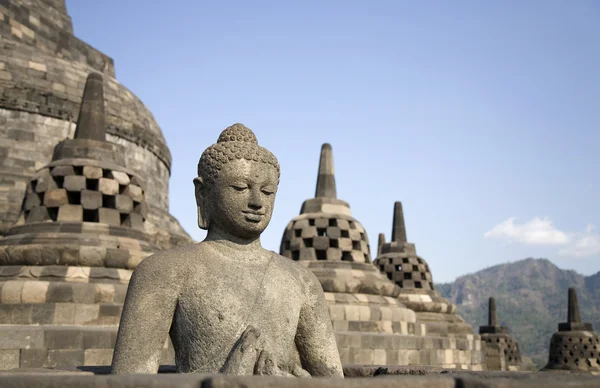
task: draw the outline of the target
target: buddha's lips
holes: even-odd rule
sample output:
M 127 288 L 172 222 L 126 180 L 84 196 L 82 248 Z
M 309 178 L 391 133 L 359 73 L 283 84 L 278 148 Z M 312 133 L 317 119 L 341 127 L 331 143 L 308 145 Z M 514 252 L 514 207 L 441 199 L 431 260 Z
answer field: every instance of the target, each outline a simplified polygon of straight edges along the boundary
M 244 211 L 242 212 L 245 214 L 245 218 L 249 221 L 254 222 L 260 222 L 265 214 L 265 213 L 260 212 Z

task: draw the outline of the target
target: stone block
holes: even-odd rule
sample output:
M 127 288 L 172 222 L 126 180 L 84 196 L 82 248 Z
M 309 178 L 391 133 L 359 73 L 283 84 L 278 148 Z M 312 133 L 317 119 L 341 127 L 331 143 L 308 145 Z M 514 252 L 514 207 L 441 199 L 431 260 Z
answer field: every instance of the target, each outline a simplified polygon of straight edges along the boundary
M 22 294 L 22 303 L 45 303 L 47 299 L 47 294 L 49 286 L 49 282 L 45 281 L 26 281 L 23 283 Z
M 69 175 L 71 176 L 66 176 L 64 177 L 63 188 L 69 191 L 81 191 L 85 189 L 86 189 L 86 177 L 82 176 Z
M 35 304 L 31 305 L 31 324 L 38 324 L 42 325 L 47 324 L 52 324 L 54 317 L 54 304 L 45 303 Z
M 83 330 L 83 349 L 108 349 L 112 350 L 114 347 L 116 342 L 117 328 L 113 331 L 103 330 Z
M 112 361 L 113 353 L 113 349 L 85 349 L 84 354 L 84 366 L 102 366 L 111 365 Z
M 74 324 L 92 324 L 98 320 L 99 312 L 99 305 L 79 304 L 75 304 L 75 315 Z
M 329 237 L 332 239 L 339 239 L 341 236 L 341 231 L 339 227 L 335 227 L 331 226 L 332 227 L 327 227 L 326 233 L 328 237 Z
M 120 185 L 129 185 L 130 183 L 130 179 L 127 173 L 119 171 L 112 171 L 111 176 L 112 174 L 112 178 L 116 180 Z
M 26 196 L 24 204 L 24 209 L 26 210 L 30 210 L 35 207 L 37 207 L 41 205 L 41 201 L 39 195 L 36 193 L 28 193 Z
M 306 227 L 301 230 L 301 236 L 299 237 L 306 238 L 311 238 L 317 236 L 317 228 L 313 226 L 308 226 L 310 227 Z
M 329 225 L 329 219 L 327 218 L 319 218 L 315 219 L 315 226 L 318 228 L 327 228 Z
M 25 327 L 21 328 L 14 326 L 9 326 L 5 327 L 0 327 L 0 349 L 38 349 L 44 347 L 44 333 L 42 330 L 35 328 L 31 328 Z
M 20 366 L 20 349 L 4 349 L 0 351 L 0 370 L 7 370 L 17 368 Z
M 107 250 L 105 262 L 107 267 L 114 268 L 128 268 L 129 259 L 130 259 L 129 251 L 122 249 L 112 248 L 108 248 Z
M 107 178 L 100 178 L 98 182 L 98 189 L 102 194 L 107 195 L 115 195 L 119 194 L 119 184 L 116 180 Z
M 99 179 L 103 177 L 103 172 L 102 168 L 93 166 L 84 166 L 83 169 L 83 174 L 86 178 L 91 179 Z
M 141 216 L 145 218 L 146 217 L 148 213 L 148 210 L 147 203 L 144 201 L 134 205 L 134 212 L 141 215 Z
M 48 350 L 44 348 L 40 349 L 20 349 L 20 368 L 40 368 L 45 366 L 47 360 Z
M 60 165 L 52 168 L 51 173 L 52 176 L 71 176 L 75 175 L 75 172 L 73 166 L 69 165 Z
M 80 246 L 80 264 L 84 266 L 97 267 L 101 267 L 104 265 L 104 261 L 106 254 L 106 247 L 102 247 Z
M 47 367 L 69 367 L 75 365 L 83 365 L 84 359 L 84 349 L 49 349 L 47 359 Z
M 83 336 L 81 330 L 77 328 L 71 329 L 57 329 L 47 330 L 45 336 L 45 347 L 49 349 L 79 349 L 83 348 Z
M 68 204 L 68 200 L 67 191 L 64 189 L 52 189 L 45 192 L 44 198 L 44 205 L 47 207 L 58 207 L 61 205 Z
M 22 290 L 24 282 L 15 280 L 7 281 L 2 285 L 0 303 L 5 304 L 17 304 L 22 302 L 21 295 L 22 297 Z
M 82 190 L 81 195 L 81 204 L 83 207 L 83 209 L 89 210 L 93 210 L 98 209 L 102 207 L 102 193 L 98 191 L 86 190 Z
M 144 223 L 143 218 L 140 214 L 132 213 L 127 216 L 122 225 L 123 226 L 130 227 L 134 229 L 140 230 L 144 230 Z
M 330 241 L 329 237 L 325 236 L 314 236 L 312 240 L 313 246 L 315 249 L 320 250 L 327 250 L 330 246 Z
M 138 202 L 142 202 L 144 199 L 143 190 L 138 186 L 131 184 L 129 184 L 125 189 L 123 192 L 124 195 L 127 195 L 131 197 L 134 201 Z
M 55 303 L 54 310 L 53 324 L 74 324 L 75 320 L 75 312 L 76 304 L 72 303 Z
M 57 184 L 51 176 L 46 176 L 44 177 L 40 177 L 36 180 L 35 191 L 35 192 L 40 193 L 45 192 L 49 190 L 58 188 Z
M 82 205 L 63 205 L 59 208 L 57 221 L 62 222 L 83 222 L 83 209 Z
M 352 240 L 349 238 L 339 238 L 338 241 L 338 247 L 343 251 L 348 251 L 348 252 L 352 250 Z
M 120 213 L 117 209 L 101 208 L 98 211 L 99 222 L 110 225 L 119 226 L 121 225 Z
M 115 196 L 115 206 L 117 210 L 121 213 L 131 213 L 133 210 L 133 200 L 130 196 L 119 194 Z

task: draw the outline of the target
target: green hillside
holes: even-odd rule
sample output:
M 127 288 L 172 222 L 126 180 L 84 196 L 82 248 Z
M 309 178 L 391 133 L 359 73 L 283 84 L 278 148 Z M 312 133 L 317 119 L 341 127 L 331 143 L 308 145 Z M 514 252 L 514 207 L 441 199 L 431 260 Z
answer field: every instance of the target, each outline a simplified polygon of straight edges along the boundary
M 546 259 L 534 259 L 530 258 L 516 262 L 494 266 L 475 273 L 459 277 L 455 282 L 435 285 L 441 294 L 457 305 L 461 315 L 477 330 L 479 326 L 487 322 L 487 310 L 488 297 L 493 296 L 496 300 L 498 323 L 509 327 L 513 336 L 519 343 L 524 354 L 532 358 L 537 367 L 543 367 L 547 360 L 547 354 L 551 335 L 556 331 L 558 322 L 566 322 L 568 287 L 576 287 L 582 319 L 593 324 L 597 331 L 600 327 L 600 273 L 586 277 L 571 270 L 562 270 Z

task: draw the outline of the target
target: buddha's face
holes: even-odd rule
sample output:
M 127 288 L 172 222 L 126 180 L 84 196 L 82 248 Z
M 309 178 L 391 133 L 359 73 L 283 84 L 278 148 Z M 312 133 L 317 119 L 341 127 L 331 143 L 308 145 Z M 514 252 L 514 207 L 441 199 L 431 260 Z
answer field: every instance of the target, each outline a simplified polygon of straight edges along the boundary
M 265 230 L 269 223 L 272 215 L 278 183 L 278 177 L 277 170 L 269 164 L 240 159 L 226 163 L 221 169 L 215 182 L 210 185 L 205 192 L 205 202 L 210 219 L 210 228 L 217 226 L 223 230 L 238 237 L 246 239 L 256 238 Z

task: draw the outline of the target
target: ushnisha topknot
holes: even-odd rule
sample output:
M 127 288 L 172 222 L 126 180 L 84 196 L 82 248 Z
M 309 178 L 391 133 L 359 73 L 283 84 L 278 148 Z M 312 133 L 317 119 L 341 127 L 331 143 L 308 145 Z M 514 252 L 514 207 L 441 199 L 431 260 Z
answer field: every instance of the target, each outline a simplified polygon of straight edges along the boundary
M 268 164 L 274 167 L 277 171 L 279 179 L 280 171 L 280 167 L 277 158 L 268 150 L 258 145 L 256 135 L 248 128 L 242 124 L 237 123 L 228 127 L 222 131 L 216 143 L 208 147 L 201 156 L 198 165 L 198 176 L 202 178 L 205 182 L 214 182 L 223 166 L 228 162 L 240 159 Z

